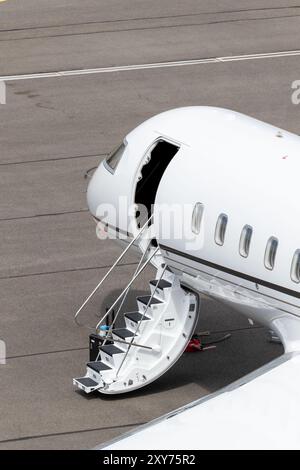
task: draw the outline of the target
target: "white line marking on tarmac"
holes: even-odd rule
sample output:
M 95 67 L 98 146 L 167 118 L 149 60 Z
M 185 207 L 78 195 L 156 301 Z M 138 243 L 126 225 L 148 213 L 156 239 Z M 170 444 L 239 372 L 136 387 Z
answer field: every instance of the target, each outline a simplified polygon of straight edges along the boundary
M 0 76 L 0 81 L 8 81 L 23 80 L 43 78 L 52 78 L 83 75 L 121 72 L 151 69 L 156 69 L 172 67 L 178 67 L 200 65 L 204 64 L 251 60 L 299 56 L 300 54 L 300 50 L 296 50 L 292 51 L 287 51 L 268 53 L 263 53 L 246 55 L 228 56 L 211 58 L 175 61 L 141 64 L 105 67 L 90 69 L 65 70 L 54 72 L 47 72 L 17 75 Z

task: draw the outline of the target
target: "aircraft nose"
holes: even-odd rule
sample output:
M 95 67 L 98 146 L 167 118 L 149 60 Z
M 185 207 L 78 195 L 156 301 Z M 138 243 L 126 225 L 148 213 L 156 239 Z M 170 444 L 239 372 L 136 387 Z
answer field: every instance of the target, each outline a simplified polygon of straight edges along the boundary
M 116 194 L 119 194 L 120 174 L 119 175 L 119 185 L 116 179 L 115 172 L 127 148 L 127 141 L 125 140 L 121 144 L 117 146 L 99 166 L 93 175 L 88 186 L 87 193 L 87 201 L 89 209 L 92 215 L 96 216 L 99 210 L 100 204 L 114 204 L 116 207 L 116 199 L 115 201 Z
M 102 201 L 104 196 L 103 191 L 103 178 L 101 178 L 102 170 L 100 165 L 95 171 L 90 180 L 88 185 L 87 192 L 87 202 L 89 210 L 93 216 L 97 216 L 97 210 Z

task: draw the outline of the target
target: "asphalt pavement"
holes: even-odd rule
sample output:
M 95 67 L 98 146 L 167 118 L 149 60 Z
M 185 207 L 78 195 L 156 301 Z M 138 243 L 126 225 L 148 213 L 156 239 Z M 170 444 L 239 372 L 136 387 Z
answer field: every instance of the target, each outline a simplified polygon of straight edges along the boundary
M 184 355 L 172 369 L 144 390 L 121 396 L 84 395 L 73 389 L 72 378 L 83 374 L 88 356 L 88 330 L 74 325 L 73 318 L 76 309 L 115 260 L 121 249 L 112 241 L 102 242 L 97 239 L 94 224 L 87 210 L 85 195 L 87 182 L 85 172 L 100 162 L 109 151 L 133 128 L 144 120 L 164 110 L 186 105 L 209 105 L 230 108 L 300 134 L 300 107 L 291 102 L 292 82 L 300 79 L 300 55 L 281 53 L 300 49 L 300 3 L 293 1 L 241 1 L 113 0 L 7 0 L 0 3 L 0 77 L 6 77 L 6 104 L 0 104 L 0 225 L 1 253 L 0 276 L 1 310 L 0 337 L 7 345 L 7 365 L 0 365 L 0 449 L 81 449 L 93 447 L 232 382 L 281 354 L 282 346 L 268 342 L 265 329 L 258 325 L 251 326 L 245 317 L 204 297 L 198 329 L 214 332 L 231 332 L 232 337 L 214 350 Z M 95 325 L 99 312 L 112 301 L 124 286 L 134 269 L 137 258 L 131 253 L 83 314 L 85 324 Z M 136 295 L 147 291 L 151 268 L 135 284 L 128 303 L 133 305 Z M 243 56 L 235 60 L 182 64 L 185 60 Z M 159 64 L 176 61 L 181 65 L 144 68 L 145 64 Z M 135 65 L 135 69 L 118 71 L 119 66 Z M 77 73 L 83 69 L 96 69 L 88 74 Z M 246 58 L 253 54 L 266 54 L 266 57 Z M 100 72 L 110 66 L 112 71 Z M 69 70 L 68 76 L 58 74 Z

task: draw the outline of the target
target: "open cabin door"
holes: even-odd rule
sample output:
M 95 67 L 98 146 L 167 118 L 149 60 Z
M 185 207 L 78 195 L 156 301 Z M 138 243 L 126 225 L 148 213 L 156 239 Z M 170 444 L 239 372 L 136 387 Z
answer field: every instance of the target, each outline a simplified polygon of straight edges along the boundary
M 147 158 L 147 162 L 143 167 L 141 173 L 141 177 L 136 186 L 135 199 L 135 203 L 137 204 L 138 208 L 136 216 L 139 221 L 139 225 L 142 225 L 142 222 L 148 219 L 152 214 L 156 195 L 159 184 L 164 173 L 171 161 L 177 153 L 180 147 L 163 139 L 159 139 L 149 151 Z

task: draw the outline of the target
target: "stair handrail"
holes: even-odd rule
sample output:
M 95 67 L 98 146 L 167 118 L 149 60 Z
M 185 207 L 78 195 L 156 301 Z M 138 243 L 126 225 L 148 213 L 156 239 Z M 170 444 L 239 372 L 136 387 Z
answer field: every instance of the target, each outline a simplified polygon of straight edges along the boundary
M 123 358 L 120 364 L 116 373 L 117 378 L 123 365 L 126 359 L 133 344 L 134 339 L 140 328 L 142 321 L 145 317 L 149 307 L 155 294 L 159 284 L 166 270 L 167 266 L 166 264 L 165 264 L 158 278 L 154 288 L 147 303 L 146 307 L 143 312 L 143 314 L 139 323 L 138 323 L 131 341 L 130 341 L 124 357 Z
M 125 293 L 131 286 L 137 278 L 148 265 L 153 257 L 155 256 L 159 249 L 159 247 L 157 247 L 145 262 L 136 274 L 134 275 L 126 286 L 121 293 L 113 303 L 97 324 L 95 328 L 97 330 L 101 324 L 108 316 L 123 296 Z
M 124 250 L 101 280 L 96 286 L 77 311 L 74 316 L 74 320 L 78 326 L 83 326 L 78 323 L 77 318 L 78 316 L 87 304 L 95 294 L 114 269 L 123 258 L 128 251 L 131 247 L 139 238 L 144 231 L 146 227 L 148 227 L 149 223 L 153 217 L 153 213 L 142 227 L 135 237 L 134 237 Z M 106 314 L 105 317 L 107 316 Z
M 102 346 L 104 346 L 112 333 L 112 331 L 120 313 L 123 306 L 126 300 L 128 294 L 130 290 L 130 287 L 124 291 L 123 297 L 118 308 L 117 312 L 112 321 L 107 332 L 104 340 Z M 151 243 L 151 239 L 150 239 L 145 250 L 144 251 L 141 257 L 133 274 L 134 277 L 138 272 L 149 250 Z

